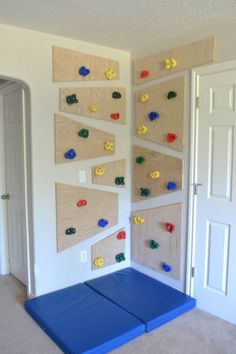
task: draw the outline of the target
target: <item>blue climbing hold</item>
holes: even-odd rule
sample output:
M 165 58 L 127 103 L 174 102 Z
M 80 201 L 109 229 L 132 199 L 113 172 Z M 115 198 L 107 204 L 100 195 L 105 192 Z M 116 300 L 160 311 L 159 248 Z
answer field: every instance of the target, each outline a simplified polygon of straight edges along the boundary
M 176 190 L 177 188 L 177 186 L 175 182 L 169 181 L 166 186 L 168 190 Z
M 67 159 L 71 159 L 71 160 L 75 158 L 77 156 L 76 151 L 72 148 L 68 150 L 64 155 L 65 158 Z
M 156 120 L 159 116 L 159 114 L 160 113 L 156 112 L 153 111 L 149 113 L 148 116 L 149 120 L 152 121 Z
M 164 262 L 162 264 L 162 268 L 165 272 L 169 272 L 172 271 L 172 266 Z
M 85 77 L 86 76 L 90 74 L 90 70 L 84 66 L 81 66 L 79 69 L 79 73 L 80 75 Z
M 98 224 L 98 226 L 103 228 L 107 226 L 108 224 L 108 220 L 104 219 L 99 219 Z

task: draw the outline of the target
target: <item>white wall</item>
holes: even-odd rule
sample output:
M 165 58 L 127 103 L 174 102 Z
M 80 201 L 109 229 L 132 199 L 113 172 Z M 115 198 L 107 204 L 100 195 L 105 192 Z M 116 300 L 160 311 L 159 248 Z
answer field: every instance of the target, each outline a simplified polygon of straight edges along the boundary
M 155 207 L 171 203 L 182 202 L 183 206 L 183 222 L 181 272 L 181 280 L 177 281 L 166 276 L 132 262 L 132 266 L 141 271 L 165 283 L 181 290 L 185 290 L 185 283 L 187 251 L 187 232 L 188 222 L 187 218 L 188 208 L 189 168 L 190 134 L 189 135 L 191 121 L 190 108 L 190 89 L 191 85 L 190 78 L 190 70 L 188 70 L 159 80 L 155 80 L 149 83 L 132 87 L 132 92 L 136 91 L 179 76 L 185 75 L 187 79 L 187 95 L 186 110 L 185 133 L 185 146 L 183 154 L 168 148 L 134 137 L 134 127 L 132 127 L 133 135 L 132 140 L 133 144 L 137 144 L 147 148 L 184 159 L 184 187 L 182 191 L 151 199 L 144 202 L 132 204 L 132 210 L 137 210 Z M 208 26 L 195 32 L 189 32 L 184 36 L 164 42 L 161 40 L 152 46 L 141 50 L 135 51 L 131 53 L 131 59 L 133 60 L 176 47 L 180 46 L 212 36 L 216 36 L 217 40 L 216 53 L 216 58 L 215 62 L 224 62 L 236 59 L 236 47 L 234 44 L 235 40 L 236 26 L 236 22 L 230 22 L 215 26 Z M 134 116 L 134 111 L 131 115 Z
M 25 82 L 30 89 L 31 107 L 32 167 L 33 211 L 35 279 L 35 291 L 38 295 L 71 285 L 124 267 L 130 264 L 129 251 L 129 243 L 130 187 L 130 126 L 129 122 L 130 112 L 130 54 L 126 52 L 92 44 L 7 26 L 0 25 L 1 60 L 0 77 L 11 78 Z M 59 87 L 71 87 L 78 86 L 88 87 L 93 86 L 122 86 L 127 88 L 127 112 L 128 124 L 125 126 L 83 117 L 77 119 L 97 128 L 106 130 L 116 135 L 117 143 L 117 151 L 115 157 L 107 157 L 56 166 L 54 162 L 54 113 L 59 113 Z M 80 170 L 86 170 L 88 181 L 84 186 L 110 191 L 119 192 L 119 225 L 95 236 L 84 242 L 57 254 L 56 243 L 55 182 L 79 185 L 78 175 Z M 113 82 L 108 81 L 85 83 L 52 83 L 52 45 L 63 47 L 113 59 L 118 60 L 120 64 L 120 80 Z M 120 264 L 91 272 L 90 251 L 90 246 L 99 240 L 125 225 L 128 232 L 126 247 L 127 260 Z M 93 186 L 91 183 L 90 168 L 94 163 L 106 162 L 121 158 L 127 158 L 127 183 L 124 191 L 118 188 Z M 80 264 L 80 250 L 87 250 L 88 256 L 88 263 Z M 62 115 L 75 119 L 74 115 L 67 114 Z M 4 239 L 0 228 L 1 235 L 0 240 Z

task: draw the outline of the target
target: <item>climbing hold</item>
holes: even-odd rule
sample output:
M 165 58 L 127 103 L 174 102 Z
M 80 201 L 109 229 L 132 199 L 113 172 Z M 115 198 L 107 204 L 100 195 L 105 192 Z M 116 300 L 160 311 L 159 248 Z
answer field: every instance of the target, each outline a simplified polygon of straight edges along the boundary
M 108 224 L 108 220 L 104 219 L 99 219 L 98 224 L 98 226 L 103 228 L 107 226 Z
M 109 69 L 105 72 L 105 75 L 108 80 L 110 80 L 117 76 L 116 71 L 115 73 L 114 69 L 111 68 Z
M 158 171 L 154 171 L 149 174 L 150 178 L 155 179 L 159 178 L 160 176 L 160 172 Z
M 166 186 L 167 189 L 170 190 L 176 190 L 177 188 L 177 186 L 175 182 L 169 181 Z
M 171 68 L 175 68 L 177 66 L 177 62 L 175 58 L 171 58 Z
M 146 197 L 150 195 L 150 190 L 147 188 L 140 188 L 140 196 L 145 196 Z
M 172 143 L 170 142 L 174 142 L 177 138 L 177 134 L 175 133 L 168 133 L 167 136 L 167 142 Z
M 97 105 L 95 104 L 91 104 L 89 107 L 90 111 L 93 112 L 98 112 L 99 109 Z
M 114 151 L 115 147 L 115 143 L 110 141 L 106 141 L 104 144 L 104 149 L 107 151 Z
M 168 100 L 169 99 L 174 98 L 178 95 L 177 94 L 175 91 L 169 91 L 167 95 Z
M 116 177 L 115 180 L 115 184 L 118 185 L 125 185 L 125 179 L 124 181 L 125 177 Z
M 138 164 L 142 164 L 145 160 L 146 159 L 142 156 L 138 156 L 137 158 L 136 156 L 136 163 Z
M 94 173 L 95 175 L 100 176 L 104 175 L 105 171 L 104 168 L 98 167 L 96 169 L 95 167 Z
M 83 138 L 88 138 L 89 134 L 89 130 L 84 128 L 85 129 L 81 129 L 78 133 L 79 136 Z
M 166 58 L 168 59 L 165 59 L 165 67 L 166 69 L 170 69 L 171 67 L 171 63 L 170 59 Z
M 80 199 L 77 203 L 77 207 L 87 206 L 85 205 L 87 205 L 87 201 L 83 199 L 81 201 Z
M 118 120 L 120 118 L 120 114 L 118 113 L 113 113 L 112 112 L 111 117 L 113 120 Z
M 133 219 L 135 224 L 140 224 L 144 223 L 144 219 L 142 217 L 136 216 L 137 217 L 133 217 L 135 218 Z
M 121 92 L 115 91 L 112 93 L 112 98 L 116 99 L 120 99 L 122 97 L 120 93 Z
M 162 268 L 165 272 L 169 272 L 172 271 L 172 266 L 164 262 L 162 264 Z
M 167 231 L 171 233 L 173 233 L 174 232 L 176 228 L 174 224 L 170 223 L 165 223 L 166 232 Z
M 124 231 L 120 231 L 117 236 L 118 241 L 119 240 L 126 239 L 126 232 Z
M 95 266 L 100 267 L 102 267 L 103 266 L 105 262 L 103 257 L 98 257 L 93 261 L 95 262 L 93 262 Z
M 150 240 L 149 244 L 151 249 L 155 249 L 159 248 L 160 244 L 159 246 L 159 242 L 158 244 L 155 240 Z
M 115 257 L 117 262 L 119 263 L 123 261 L 125 261 L 125 257 L 124 253 L 120 253 L 115 256 L 117 257 Z
M 72 227 L 68 228 L 67 228 L 65 232 L 66 235 L 72 235 L 76 233 L 76 229 Z
M 66 102 L 70 105 L 77 103 L 78 103 L 78 98 L 77 100 L 76 94 L 74 94 L 66 96 Z
M 146 77 L 150 76 L 150 72 L 147 70 L 142 70 L 140 73 L 139 77 L 142 78 L 148 78 Z
M 148 116 L 149 120 L 152 121 L 156 120 L 159 116 L 159 113 L 157 112 L 153 112 L 153 111 L 149 113 Z
M 76 151 L 72 148 L 68 150 L 64 155 L 65 158 L 68 159 L 73 159 L 77 156 Z
M 139 101 L 143 103 L 149 100 L 149 95 L 148 94 L 144 94 L 144 95 L 139 96 Z
M 167 58 L 165 61 L 165 68 L 168 69 L 175 68 L 177 66 L 177 62 L 175 58 L 170 58 L 172 59 Z
M 142 126 L 138 126 L 137 130 L 138 134 L 139 135 L 143 135 L 147 133 L 148 129 L 146 125 L 140 125 Z
M 86 68 L 85 66 L 81 66 L 79 69 L 79 73 L 80 75 L 85 77 L 86 76 L 90 74 L 90 69 Z

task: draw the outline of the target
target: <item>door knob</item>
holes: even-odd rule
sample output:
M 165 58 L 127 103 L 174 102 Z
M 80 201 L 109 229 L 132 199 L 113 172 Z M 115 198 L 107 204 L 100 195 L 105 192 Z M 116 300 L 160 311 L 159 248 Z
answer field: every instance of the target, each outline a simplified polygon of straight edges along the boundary
M 1 194 L 1 199 L 5 200 L 9 200 L 10 199 L 10 195 L 8 194 L 3 194 L 2 196 Z

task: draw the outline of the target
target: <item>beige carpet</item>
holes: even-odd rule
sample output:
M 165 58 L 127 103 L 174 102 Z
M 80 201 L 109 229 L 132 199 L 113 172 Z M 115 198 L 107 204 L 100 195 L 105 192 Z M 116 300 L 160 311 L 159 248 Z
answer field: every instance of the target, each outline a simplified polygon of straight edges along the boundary
M 196 309 L 185 314 L 152 332 L 144 335 L 112 352 L 114 354 L 236 354 L 236 326 Z M 25 289 L 23 285 L 10 276 L 0 276 L 0 354 L 58 354 L 62 353 L 57 347 L 27 314 L 23 308 L 22 304 L 25 297 Z

